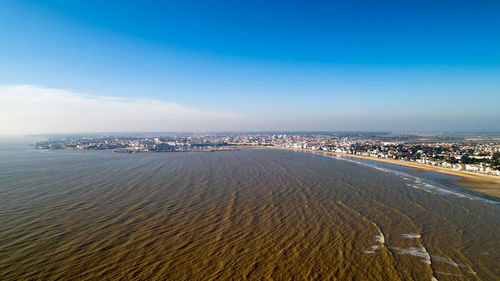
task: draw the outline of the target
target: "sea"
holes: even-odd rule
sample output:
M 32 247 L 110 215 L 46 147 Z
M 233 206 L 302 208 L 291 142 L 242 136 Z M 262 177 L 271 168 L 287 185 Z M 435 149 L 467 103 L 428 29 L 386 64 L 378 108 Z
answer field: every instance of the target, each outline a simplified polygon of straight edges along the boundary
M 410 173 L 407 167 L 364 160 L 356 160 L 310 153 L 269 149 L 210 152 L 144 153 L 121 154 L 108 151 L 36 150 L 30 145 L 36 141 L 32 138 L 1 138 L 0 143 L 0 280 L 430 280 L 500 280 L 500 201 L 445 182 L 454 177 L 433 172 Z

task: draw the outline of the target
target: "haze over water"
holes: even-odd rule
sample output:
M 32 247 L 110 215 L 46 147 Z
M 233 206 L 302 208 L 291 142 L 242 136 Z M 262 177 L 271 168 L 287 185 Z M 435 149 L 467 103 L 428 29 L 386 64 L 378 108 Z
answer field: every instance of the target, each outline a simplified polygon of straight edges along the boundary
M 460 197 L 460 191 L 444 193 L 430 187 L 450 187 L 428 178 L 416 179 L 405 176 L 402 171 L 392 172 L 357 163 L 306 153 L 272 150 L 249 150 L 209 153 L 151 153 L 121 154 L 108 151 L 37 151 L 26 145 L 3 144 L 0 148 L 0 280 L 115 280 L 119 279 L 212 280 L 434 280 L 500 280 L 500 214 L 498 201 L 489 201 L 479 197 Z

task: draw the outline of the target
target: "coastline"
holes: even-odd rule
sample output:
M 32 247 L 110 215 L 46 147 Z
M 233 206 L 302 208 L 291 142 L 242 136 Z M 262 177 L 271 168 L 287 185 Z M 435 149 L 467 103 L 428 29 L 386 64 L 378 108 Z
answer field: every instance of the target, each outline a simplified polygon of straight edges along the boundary
M 418 169 L 409 171 L 414 173 L 425 172 L 434 172 L 456 176 L 460 178 L 455 180 L 443 179 L 445 182 L 465 188 L 483 195 L 489 196 L 500 200 L 500 177 L 495 176 L 464 171 L 459 171 L 441 167 L 431 166 L 423 164 L 399 160 L 380 158 L 376 158 L 367 156 L 348 154 L 326 151 L 320 151 L 309 149 L 303 149 L 272 146 L 237 146 L 242 149 L 275 149 L 297 151 L 311 152 L 353 158 L 362 159 L 386 163 L 409 167 Z

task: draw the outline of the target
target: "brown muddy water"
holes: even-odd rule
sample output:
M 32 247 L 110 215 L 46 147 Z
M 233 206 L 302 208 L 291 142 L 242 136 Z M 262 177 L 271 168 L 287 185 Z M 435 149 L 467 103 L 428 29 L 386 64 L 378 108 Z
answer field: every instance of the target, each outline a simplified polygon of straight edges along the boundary
M 432 178 L 407 178 L 402 170 L 393 172 L 389 169 L 307 153 L 271 150 L 254 150 L 207 153 L 151 153 L 121 154 L 108 151 L 37 151 L 25 146 L 4 145 L 0 150 L 0 280 L 311 280 L 500 280 L 500 210 L 498 202 L 460 192 Z

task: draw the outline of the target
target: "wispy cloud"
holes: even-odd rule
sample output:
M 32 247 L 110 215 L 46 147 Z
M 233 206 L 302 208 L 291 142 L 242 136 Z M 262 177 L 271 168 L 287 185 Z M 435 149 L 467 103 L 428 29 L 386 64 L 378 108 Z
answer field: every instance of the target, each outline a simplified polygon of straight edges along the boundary
M 248 117 L 232 114 L 206 111 L 187 107 L 174 103 L 145 99 L 130 99 L 87 95 L 64 90 L 47 88 L 29 85 L 0 86 L 0 134 L 64 133 L 81 132 L 171 131 L 214 131 L 233 130 L 241 127 L 242 123 L 248 122 Z

